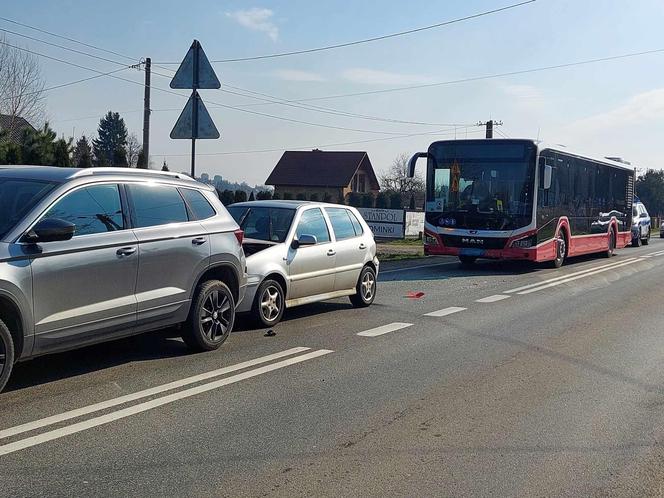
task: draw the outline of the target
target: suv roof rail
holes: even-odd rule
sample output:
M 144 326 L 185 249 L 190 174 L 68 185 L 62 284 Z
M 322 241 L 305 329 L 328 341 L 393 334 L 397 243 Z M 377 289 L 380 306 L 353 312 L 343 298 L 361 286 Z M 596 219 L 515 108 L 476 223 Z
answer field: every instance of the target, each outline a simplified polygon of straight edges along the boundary
M 94 167 L 82 169 L 72 174 L 69 178 L 76 178 L 86 176 L 109 174 L 115 174 L 145 176 L 166 176 L 179 179 L 194 180 L 188 175 L 183 173 L 171 172 L 138 168 L 108 167 Z

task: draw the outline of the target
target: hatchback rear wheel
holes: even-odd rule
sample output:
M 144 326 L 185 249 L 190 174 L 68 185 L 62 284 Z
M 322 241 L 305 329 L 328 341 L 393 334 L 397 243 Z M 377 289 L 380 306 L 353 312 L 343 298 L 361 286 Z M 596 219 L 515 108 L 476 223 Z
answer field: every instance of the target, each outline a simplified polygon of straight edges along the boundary
M 349 297 L 349 298 L 354 307 L 367 307 L 371 305 L 375 299 L 377 286 L 376 279 L 376 272 L 371 266 L 364 266 L 360 275 L 356 287 L 356 294 Z
M 275 325 L 282 319 L 285 307 L 285 294 L 281 285 L 276 280 L 268 279 L 263 281 L 257 290 L 253 305 L 252 312 L 253 317 L 261 326 L 270 327 Z

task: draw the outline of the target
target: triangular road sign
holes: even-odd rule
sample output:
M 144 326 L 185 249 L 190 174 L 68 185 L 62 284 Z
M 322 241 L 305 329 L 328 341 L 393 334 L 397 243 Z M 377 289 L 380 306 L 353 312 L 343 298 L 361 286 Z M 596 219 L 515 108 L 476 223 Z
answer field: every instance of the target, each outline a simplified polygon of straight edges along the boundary
M 170 138 L 175 139 L 218 139 L 220 135 L 211 117 L 198 93 L 195 90 L 183 110 L 170 134 Z M 197 104 L 197 123 L 193 123 L 194 115 L 194 100 Z
M 199 42 L 195 40 L 184 58 L 175 75 L 170 83 L 170 87 L 174 89 L 219 89 L 221 84 L 212 67 Z M 198 58 L 198 76 L 196 85 L 195 72 L 196 58 Z

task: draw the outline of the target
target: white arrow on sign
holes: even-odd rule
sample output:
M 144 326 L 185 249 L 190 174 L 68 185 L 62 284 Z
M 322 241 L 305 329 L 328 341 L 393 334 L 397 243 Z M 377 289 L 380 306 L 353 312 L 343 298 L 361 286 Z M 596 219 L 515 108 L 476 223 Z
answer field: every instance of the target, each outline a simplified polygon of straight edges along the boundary
M 208 111 L 198 93 L 194 90 L 170 134 L 170 138 L 175 139 L 218 139 L 220 134 L 213 121 Z M 196 110 L 194 107 L 194 102 L 196 102 Z

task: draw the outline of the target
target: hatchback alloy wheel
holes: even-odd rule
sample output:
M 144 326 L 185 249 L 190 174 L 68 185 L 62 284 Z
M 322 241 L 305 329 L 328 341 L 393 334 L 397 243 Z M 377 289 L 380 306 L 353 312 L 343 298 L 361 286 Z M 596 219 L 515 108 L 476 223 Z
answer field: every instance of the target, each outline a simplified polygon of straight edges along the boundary
M 365 301 L 371 301 L 375 292 L 376 283 L 375 278 L 372 272 L 365 272 L 365 273 L 362 279 L 361 290 L 362 288 L 362 294 Z
M 265 321 L 272 322 L 280 315 L 283 304 L 280 290 L 274 285 L 268 285 L 263 291 L 260 301 L 261 305 L 261 312 Z

